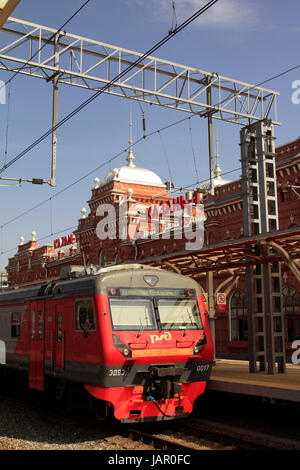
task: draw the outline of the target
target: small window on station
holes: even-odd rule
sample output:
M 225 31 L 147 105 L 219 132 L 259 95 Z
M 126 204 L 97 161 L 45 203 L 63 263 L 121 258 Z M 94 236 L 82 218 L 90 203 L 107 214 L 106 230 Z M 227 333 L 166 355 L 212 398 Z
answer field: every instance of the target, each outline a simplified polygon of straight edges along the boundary
M 101 251 L 99 255 L 99 263 L 100 267 L 105 267 L 106 265 L 106 255 L 104 251 L 105 250 L 101 250 Z
M 119 254 L 116 254 L 114 261 L 116 265 L 121 263 L 121 259 Z
M 94 304 L 92 299 L 84 299 L 82 300 L 75 301 L 75 327 L 76 331 L 95 331 L 96 329 L 95 313 Z
M 12 338 L 16 338 L 20 336 L 21 317 L 21 313 L 19 312 L 13 312 L 11 315 L 11 336 Z

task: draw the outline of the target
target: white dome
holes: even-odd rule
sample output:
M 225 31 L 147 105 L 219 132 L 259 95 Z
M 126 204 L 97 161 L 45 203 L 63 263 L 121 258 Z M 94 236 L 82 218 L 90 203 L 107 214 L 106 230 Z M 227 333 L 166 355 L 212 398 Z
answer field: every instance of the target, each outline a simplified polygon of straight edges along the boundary
M 117 181 L 133 183 L 138 184 L 165 187 L 165 185 L 159 176 L 151 170 L 143 168 L 137 168 L 135 164 L 134 165 L 135 158 L 133 154 L 131 146 L 130 147 L 127 158 L 128 164 L 112 171 L 104 178 L 100 185 L 103 186 L 113 181 Z
M 117 181 L 156 186 L 165 186 L 160 177 L 155 173 L 149 169 L 141 168 L 127 166 L 123 166 L 115 172 L 115 170 L 111 172 L 105 177 L 101 183 L 101 187 L 109 183 L 114 180 Z

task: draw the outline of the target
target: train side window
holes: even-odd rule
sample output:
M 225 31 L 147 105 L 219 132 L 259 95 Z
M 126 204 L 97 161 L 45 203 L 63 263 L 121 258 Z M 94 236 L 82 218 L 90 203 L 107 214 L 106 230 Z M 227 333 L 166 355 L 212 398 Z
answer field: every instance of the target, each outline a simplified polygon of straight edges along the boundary
M 15 312 L 11 314 L 11 337 L 16 338 L 20 336 L 21 315 L 21 313 L 20 312 Z
M 83 300 L 75 301 L 75 331 L 95 331 L 96 329 L 95 313 L 93 299 L 85 299 Z
M 58 343 L 62 342 L 62 314 L 63 313 L 59 312 L 57 314 L 57 341 Z
M 33 310 L 31 313 L 31 338 L 34 339 L 35 337 L 35 313 Z
M 40 311 L 38 313 L 38 339 L 41 340 L 43 339 L 43 313 L 44 312 Z

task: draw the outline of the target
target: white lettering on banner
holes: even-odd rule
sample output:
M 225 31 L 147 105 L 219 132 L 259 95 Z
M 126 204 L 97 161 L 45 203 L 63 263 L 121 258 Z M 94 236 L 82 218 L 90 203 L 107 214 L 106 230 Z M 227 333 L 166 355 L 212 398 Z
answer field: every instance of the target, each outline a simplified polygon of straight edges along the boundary
M 69 234 L 71 235 L 64 236 L 60 238 L 54 240 L 54 249 L 58 249 L 58 248 L 73 244 L 74 243 L 76 242 L 76 238 L 74 234 Z

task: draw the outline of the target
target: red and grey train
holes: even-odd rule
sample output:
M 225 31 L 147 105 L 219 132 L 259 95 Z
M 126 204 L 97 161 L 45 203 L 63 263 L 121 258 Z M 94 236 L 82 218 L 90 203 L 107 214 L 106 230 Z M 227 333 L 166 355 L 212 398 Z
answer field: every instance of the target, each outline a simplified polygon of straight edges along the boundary
M 193 280 L 173 272 L 138 264 L 128 264 L 103 268 L 93 275 L 83 275 L 69 267 L 69 272 L 56 282 L 12 290 L 0 294 L 0 343 L 4 352 L 0 369 L 12 371 L 21 370 L 25 373 L 29 388 L 46 392 L 48 383 L 65 384 L 81 384 L 97 403 L 105 404 L 105 410 L 112 409 L 116 419 L 122 422 L 164 420 L 186 417 L 191 413 L 195 399 L 204 392 L 213 364 L 213 345 L 203 298 L 198 284 Z

